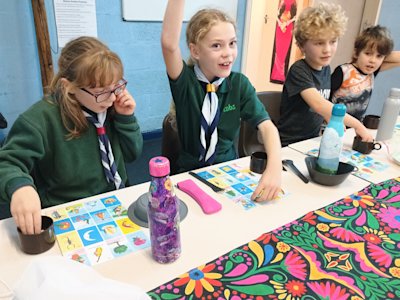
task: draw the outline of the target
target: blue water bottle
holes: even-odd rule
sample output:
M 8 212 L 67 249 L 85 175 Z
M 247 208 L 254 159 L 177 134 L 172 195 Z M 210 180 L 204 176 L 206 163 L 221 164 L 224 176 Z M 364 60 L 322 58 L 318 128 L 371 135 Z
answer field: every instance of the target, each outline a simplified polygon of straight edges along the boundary
M 332 115 L 330 120 L 323 134 L 320 145 L 319 153 L 316 166 L 316 169 L 320 172 L 328 174 L 336 174 L 338 169 L 340 155 L 342 148 L 344 131 L 344 127 L 343 120 L 346 113 L 346 106 L 343 104 L 334 104 L 332 111 Z

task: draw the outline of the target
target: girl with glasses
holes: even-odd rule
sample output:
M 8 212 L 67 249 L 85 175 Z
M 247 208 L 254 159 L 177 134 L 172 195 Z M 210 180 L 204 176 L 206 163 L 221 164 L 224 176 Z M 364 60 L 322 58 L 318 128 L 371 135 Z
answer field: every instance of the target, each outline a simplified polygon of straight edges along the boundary
M 47 207 L 125 187 L 128 183 L 125 162 L 131 162 L 141 154 L 143 142 L 138 122 L 134 114 L 136 102 L 126 88 L 127 81 L 123 79 L 123 67 L 120 58 L 103 43 L 92 37 L 81 37 L 71 41 L 63 48 L 58 63 L 58 72 L 54 77 L 49 88 L 49 92 L 45 97 L 19 116 L 13 125 L 0 152 L 0 199 L 10 203 L 10 209 L 18 227 L 25 233 L 32 234 L 40 232 L 41 226 L 41 208 Z

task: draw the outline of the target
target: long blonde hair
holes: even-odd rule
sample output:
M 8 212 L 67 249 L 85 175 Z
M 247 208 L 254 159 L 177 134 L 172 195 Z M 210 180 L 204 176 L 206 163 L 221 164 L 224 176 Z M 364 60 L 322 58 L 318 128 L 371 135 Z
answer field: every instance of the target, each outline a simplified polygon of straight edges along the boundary
M 49 88 L 49 94 L 59 105 L 63 124 L 68 132 L 67 138 L 75 138 L 80 136 L 80 134 L 88 128 L 88 123 L 82 111 L 81 105 L 70 91 L 69 85 L 62 83 L 63 78 L 67 79 L 74 87 L 103 87 L 111 84 L 117 80 L 123 77 L 123 65 L 118 55 L 110 50 L 104 43 L 93 37 L 80 37 L 67 43 L 61 52 L 58 62 L 58 72 L 54 77 Z

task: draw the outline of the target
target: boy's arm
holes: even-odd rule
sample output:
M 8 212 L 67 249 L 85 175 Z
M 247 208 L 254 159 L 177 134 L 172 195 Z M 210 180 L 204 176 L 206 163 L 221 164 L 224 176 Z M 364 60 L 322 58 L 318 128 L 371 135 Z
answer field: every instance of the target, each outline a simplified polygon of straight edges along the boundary
M 327 100 L 323 98 L 315 88 L 308 88 L 299 93 L 301 96 L 308 105 L 317 113 L 322 116 L 327 123 L 329 122 L 331 116 L 333 104 Z M 373 142 L 373 137 L 368 130 L 360 121 L 348 114 L 346 114 L 344 118 L 344 123 L 347 127 L 351 127 L 355 129 L 356 134 L 360 136 L 363 141 Z
M 265 120 L 258 125 L 258 129 L 261 134 L 265 150 L 267 154 L 268 158 L 266 170 L 264 171 L 257 187 L 252 196 L 252 199 L 259 201 L 271 200 L 278 196 L 278 194 L 281 190 L 281 174 L 282 170 L 281 151 L 281 146 L 280 141 L 279 134 L 277 129 L 271 120 Z
M 317 90 L 316 88 L 307 88 L 300 92 L 300 94 L 302 98 L 315 113 L 317 113 L 322 116 L 327 123 L 329 122 L 331 116 L 333 104 L 321 96 L 321 95 Z
M 387 56 L 386 56 L 381 66 L 380 70 L 383 71 L 388 70 L 395 67 L 399 67 L 400 65 L 400 51 L 393 51 Z
M 169 77 L 173 80 L 177 79 L 181 72 L 183 67 L 182 55 L 179 46 L 179 44 L 182 27 L 185 0 L 169 0 L 166 9 L 164 16 L 161 38 L 161 42 L 163 55 Z
M 374 137 L 370 134 L 369 130 L 357 119 L 350 115 L 346 113 L 345 117 L 344 118 L 344 124 L 348 127 L 354 128 L 356 134 L 361 137 L 362 141 L 367 142 L 372 142 L 374 141 Z

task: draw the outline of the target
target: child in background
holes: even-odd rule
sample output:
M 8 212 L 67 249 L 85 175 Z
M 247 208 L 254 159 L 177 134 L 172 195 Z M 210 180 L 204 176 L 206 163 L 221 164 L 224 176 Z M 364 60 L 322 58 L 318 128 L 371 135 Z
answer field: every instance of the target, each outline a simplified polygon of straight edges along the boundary
M 143 142 L 141 132 L 134 113 L 136 103 L 126 88 L 127 83 L 123 78 L 123 67 L 120 58 L 99 40 L 91 37 L 81 37 L 67 43 L 62 50 L 58 63 L 58 72 L 52 80 L 48 95 L 20 115 L 14 123 L 0 152 L 0 199 L 10 202 L 10 211 L 21 231 L 30 234 L 39 233 L 41 229 L 41 207 L 47 207 L 121 188 L 128 184 L 125 161 L 134 161 L 141 153 Z
M 393 41 L 387 28 L 377 25 L 365 29 L 355 40 L 353 56 L 351 63 L 346 63 L 337 67 L 333 73 L 331 79 L 331 101 L 334 103 L 345 103 L 348 113 L 359 120 L 361 120 L 365 114 L 370 100 L 374 85 L 374 79 L 380 71 L 388 70 L 394 67 L 400 66 L 400 51 L 393 51 Z
M 259 184 L 252 196 L 253 200 L 262 201 L 275 198 L 280 190 L 282 166 L 280 152 L 279 134 L 257 96 L 254 88 L 243 74 L 231 71 L 232 67 L 237 55 L 237 40 L 235 26 L 232 20 L 221 11 L 210 9 L 200 10 L 192 17 L 187 26 L 186 37 L 192 62 L 187 65 L 182 59 L 179 43 L 183 18 L 185 0 L 169 0 L 167 6 L 164 18 L 162 34 L 162 49 L 176 110 L 177 125 L 182 148 L 178 162 L 181 169 L 186 170 L 197 168 L 234 159 L 237 157 L 234 141 L 239 136 L 240 122 L 241 118 L 249 122 L 261 132 L 268 157 L 268 165 L 260 180 Z
M 304 58 L 294 63 L 289 70 L 283 89 L 281 105 L 281 114 L 278 125 L 282 146 L 318 136 L 324 119 L 327 123 L 330 118 L 333 104 L 329 101 L 331 86 L 331 70 L 329 65 L 333 56 L 336 52 L 338 40 L 344 33 L 347 22 L 344 12 L 339 5 L 324 3 L 320 2 L 317 6 L 304 9 L 296 21 L 294 34 L 297 44 L 304 55 Z M 365 127 L 355 118 L 346 113 L 344 124 L 348 127 L 353 127 L 358 135 L 362 137 L 362 141 L 372 141 L 373 138 Z

